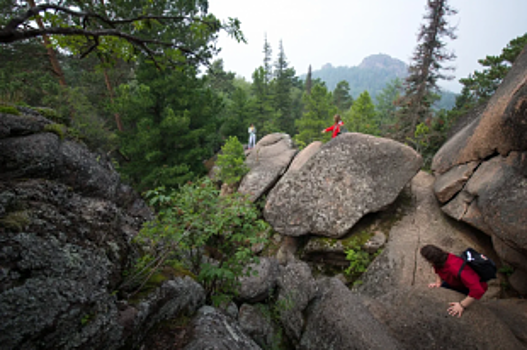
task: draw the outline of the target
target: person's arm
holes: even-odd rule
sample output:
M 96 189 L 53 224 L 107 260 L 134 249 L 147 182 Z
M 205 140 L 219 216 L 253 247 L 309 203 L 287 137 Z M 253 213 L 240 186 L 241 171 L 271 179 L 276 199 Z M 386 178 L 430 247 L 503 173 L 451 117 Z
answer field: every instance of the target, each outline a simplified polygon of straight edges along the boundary
M 459 302 L 452 302 L 449 304 L 450 306 L 447 311 L 452 316 L 462 317 L 461 316 L 466 308 L 470 306 L 476 299 L 470 296 L 468 296 Z
M 335 126 L 335 125 L 332 126 L 327 128 L 323 130 L 322 129 L 322 133 L 328 132 L 333 130 Z
M 442 281 L 439 275 L 436 274 L 436 279 L 434 283 L 431 283 L 427 286 L 430 288 L 439 288 L 441 285 Z

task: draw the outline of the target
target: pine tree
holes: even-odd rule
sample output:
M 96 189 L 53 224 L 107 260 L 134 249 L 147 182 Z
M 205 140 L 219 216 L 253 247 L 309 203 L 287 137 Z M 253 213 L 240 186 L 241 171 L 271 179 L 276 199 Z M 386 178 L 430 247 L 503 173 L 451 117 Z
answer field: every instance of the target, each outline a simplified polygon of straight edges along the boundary
M 264 55 L 264 66 L 263 66 L 265 74 L 264 77 L 264 81 L 267 86 L 268 86 L 272 78 L 272 68 L 271 64 L 272 54 L 272 50 L 270 45 L 267 40 L 267 35 L 265 35 L 264 43 L 264 47 L 263 51 Z
M 303 97 L 304 107 L 304 112 L 301 118 L 295 121 L 295 124 L 299 132 L 294 138 L 297 143 L 301 146 L 306 146 L 310 143 L 317 140 L 327 140 L 331 137 L 330 133 L 321 134 L 322 130 L 332 125 L 333 123 L 332 117 L 336 114 L 337 110 L 332 101 L 332 95 L 323 84 L 315 84 L 310 94 L 304 93 Z
M 375 107 L 369 94 L 365 89 L 354 102 L 349 111 L 345 116 L 344 121 L 349 132 L 356 132 L 373 135 L 380 135 L 376 114 Z
M 340 113 L 344 113 L 346 111 L 351 107 L 353 103 L 353 99 L 349 92 L 350 88 L 348 81 L 342 79 L 337 85 L 333 93 L 333 102 L 337 107 Z
M 293 81 L 295 74 L 295 70 L 292 68 L 288 68 L 288 65 L 284 51 L 282 42 L 280 39 L 279 50 L 279 55 L 274 67 L 275 68 L 274 73 L 275 78 L 273 82 L 274 98 L 274 108 L 279 113 L 278 126 L 280 130 L 290 134 L 294 134 L 294 120 L 292 114 L 292 105 L 291 90 L 293 86 Z
M 312 83 L 312 78 L 311 65 L 309 65 L 308 71 L 306 79 L 305 88 L 306 86 L 306 93 L 309 94 L 311 93 Z
M 398 109 L 396 103 L 399 99 L 402 91 L 402 82 L 398 77 L 387 84 L 383 90 L 377 94 L 375 98 L 377 102 L 376 105 L 377 114 L 377 118 L 379 122 L 379 126 L 383 134 L 386 133 L 388 128 L 393 126 L 396 122 L 396 117 Z
M 398 138 L 403 140 L 407 137 L 413 137 L 417 124 L 426 120 L 432 115 L 431 106 L 438 98 L 439 89 L 437 85 L 438 80 L 452 78 L 443 74 L 442 70 L 451 69 L 443 67 L 443 63 L 454 59 L 455 55 L 444 50 L 446 45 L 442 39 L 446 37 L 455 40 L 454 28 L 448 26 L 446 17 L 457 12 L 448 5 L 448 0 L 427 0 L 427 12 L 424 17 L 426 23 L 422 25 L 418 37 L 418 44 L 409 68 L 409 74 L 405 82 L 405 95 L 399 102 L 401 109 L 399 115 L 399 133 Z

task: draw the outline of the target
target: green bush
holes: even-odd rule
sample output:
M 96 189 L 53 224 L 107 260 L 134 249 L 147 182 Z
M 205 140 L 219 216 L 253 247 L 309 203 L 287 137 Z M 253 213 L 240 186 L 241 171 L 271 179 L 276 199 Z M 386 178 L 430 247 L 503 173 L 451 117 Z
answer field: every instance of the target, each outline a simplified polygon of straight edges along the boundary
M 240 181 L 243 176 L 249 171 L 248 167 L 244 164 L 245 158 L 243 146 L 238 140 L 236 136 L 231 136 L 222 148 L 222 154 L 218 155 L 217 164 L 220 170 L 218 176 L 221 181 L 230 185 L 232 185 Z
M 259 212 L 253 204 L 240 194 L 220 197 L 218 191 L 210 179 L 204 179 L 194 183 L 189 183 L 181 187 L 179 191 L 173 191 L 162 188 L 146 192 L 146 196 L 150 204 L 159 211 L 156 220 L 146 224 L 136 239 L 143 243 L 152 256 L 148 264 L 152 272 L 166 265 L 169 259 L 173 262 L 176 258 L 189 270 L 197 276 L 197 280 L 204 286 L 209 300 L 217 304 L 230 299 L 235 295 L 239 277 L 251 273 L 246 267 L 250 263 L 259 261 L 251 249 L 253 245 L 263 242 L 264 238 L 260 238 L 257 234 L 267 229 L 267 224 L 259 218 Z
M 14 212 L 9 212 L 4 218 L 0 219 L 0 227 L 3 227 L 11 231 L 20 232 L 30 223 L 30 219 L 27 211 L 18 211 Z

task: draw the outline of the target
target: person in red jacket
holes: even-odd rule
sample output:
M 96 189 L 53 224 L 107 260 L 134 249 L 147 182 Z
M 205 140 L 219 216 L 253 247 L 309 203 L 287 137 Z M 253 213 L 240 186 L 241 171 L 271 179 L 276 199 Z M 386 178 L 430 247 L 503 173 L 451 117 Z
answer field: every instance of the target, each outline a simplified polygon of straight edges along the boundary
M 428 285 L 429 288 L 433 288 L 442 287 L 455 290 L 467 296 L 459 302 L 453 302 L 449 303 L 448 313 L 452 316 L 456 316 L 461 317 L 464 310 L 472 304 L 476 300 L 480 300 L 488 288 L 487 282 L 480 282 L 480 277 L 470 266 L 465 265 L 460 275 L 459 272 L 463 263 L 463 259 L 455 255 L 449 253 L 434 245 L 426 245 L 421 248 L 420 253 L 428 262 L 432 264 L 436 274 L 436 281 Z
M 336 114 L 334 117 L 334 121 L 335 121 L 334 125 L 325 129 L 321 131 L 323 133 L 331 131 L 333 131 L 332 136 L 332 138 L 334 138 L 339 135 L 340 131 L 341 128 L 344 124 L 340 116 L 341 115 Z

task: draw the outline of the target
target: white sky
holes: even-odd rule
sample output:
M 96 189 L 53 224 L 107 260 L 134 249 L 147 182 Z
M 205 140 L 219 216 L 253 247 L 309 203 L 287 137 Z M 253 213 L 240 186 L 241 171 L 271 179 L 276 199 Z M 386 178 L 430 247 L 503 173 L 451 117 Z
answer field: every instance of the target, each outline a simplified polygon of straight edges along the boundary
M 425 13 L 426 0 L 247 0 L 209 0 L 209 12 L 221 19 L 236 17 L 241 21 L 241 28 L 249 44 L 239 43 L 225 35 L 220 36 L 218 45 L 222 50 L 218 57 L 223 58 L 225 70 L 234 72 L 250 81 L 253 71 L 263 63 L 263 47 L 265 34 L 272 49 L 273 63 L 276 59 L 281 39 L 290 68 L 295 68 L 297 75 L 306 74 L 310 64 L 313 70 L 317 70 L 327 63 L 337 66 L 356 66 L 366 57 L 373 54 L 384 53 L 408 63 L 416 45 L 416 36 Z M 454 81 L 439 83 L 443 87 L 458 93 L 461 87 L 457 80 L 482 67 L 476 61 L 488 55 L 498 55 L 510 40 L 527 32 L 527 0 L 450 0 L 449 4 L 458 10 L 458 14 L 448 18 L 449 24 L 457 26 L 457 40 L 449 41 L 447 47 L 458 56 L 450 65 L 456 68 Z

